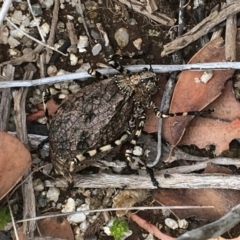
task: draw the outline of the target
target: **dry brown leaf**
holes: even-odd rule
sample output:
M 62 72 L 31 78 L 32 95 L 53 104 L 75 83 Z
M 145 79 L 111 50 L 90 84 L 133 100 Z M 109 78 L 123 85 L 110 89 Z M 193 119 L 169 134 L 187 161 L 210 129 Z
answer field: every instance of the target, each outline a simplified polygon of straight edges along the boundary
M 233 172 L 228 168 L 224 166 L 220 166 L 212 163 L 207 163 L 207 165 L 203 172 L 204 173 L 217 173 L 228 174 L 232 174 Z
M 205 148 L 207 145 L 212 144 L 216 146 L 215 154 L 218 155 L 222 153 L 222 151 L 229 149 L 229 143 L 235 138 L 240 138 L 240 118 L 239 120 L 240 112 L 240 103 L 236 100 L 232 90 L 232 83 L 230 80 L 226 85 L 222 95 L 208 106 L 211 108 L 215 108 L 215 112 L 211 116 L 211 118 L 205 118 L 197 117 L 191 122 L 179 144 L 183 144 L 187 145 L 194 144 L 200 148 Z
M 234 74 L 234 70 L 213 70 L 213 76 L 210 81 L 206 84 L 202 83 L 196 83 L 195 78 L 199 78 L 203 75 L 203 71 L 183 71 L 180 76 L 175 88 L 170 108 L 170 112 L 200 111 L 201 110 L 208 105 L 220 95 L 226 81 L 228 79 Z M 219 62 L 224 61 L 225 57 L 225 50 L 224 43 L 222 38 L 217 38 L 205 45 L 188 63 L 213 62 Z M 175 146 L 181 139 L 184 133 L 186 128 L 193 117 L 189 116 L 187 117 L 176 117 L 172 118 L 164 119 L 163 124 L 163 134 L 166 140 L 171 144 Z
M 2 199 L 17 183 L 21 178 L 31 164 L 31 156 L 27 148 L 16 138 L 9 134 L 4 132 L 0 132 L 0 199 Z
M 23 232 L 23 226 L 21 226 L 21 227 L 17 229 L 17 235 L 19 240 L 26 240 L 26 237 Z M 13 240 L 16 240 L 16 236 L 14 232 L 13 234 L 15 235 L 12 236 Z
M 47 217 L 44 219 L 38 220 L 37 223 L 40 234 L 43 237 L 59 238 L 63 239 L 74 240 L 74 236 L 73 232 L 69 223 L 66 219 L 62 217 L 58 217 L 48 218 Z
M 185 133 L 184 137 L 181 141 L 180 144 L 186 145 L 193 144 L 200 148 L 204 148 L 208 145 L 213 144 L 216 146 L 215 153 L 217 155 L 221 154 L 225 150 L 229 150 L 229 143 L 234 139 L 240 137 L 240 118 L 236 119 L 231 122 L 227 122 L 213 119 L 195 118 L 192 122 Z
M 154 198 L 159 202 L 164 205 L 179 206 L 213 206 L 216 208 L 206 209 L 193 209 L 171 210 L 180 218 L 185 218 L 191 216 L 197 216 L 198 219 L 202 219 L 212 221 L 218 219 L 230 211 L 232 207 L 233 207 L 240 203 L 240 192 L 236 190 L 222 189 L 162 189 L 160 190 L 155 190 L 153 194 Z M 231 196 L 231 198 L 228 197 Z

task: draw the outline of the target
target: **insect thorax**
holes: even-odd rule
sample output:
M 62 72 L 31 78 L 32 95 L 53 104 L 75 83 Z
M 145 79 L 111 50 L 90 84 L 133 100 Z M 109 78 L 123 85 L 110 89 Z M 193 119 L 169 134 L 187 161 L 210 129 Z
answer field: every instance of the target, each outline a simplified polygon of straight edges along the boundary
M 126 75 L 118 75 L 114 76 L 114 80 L 119 88 L 121 92 L 128 95 L 129 96 L 133 95 L 135 101 L 139 103 L 145 108 L 148 104 L 152 95 L 156 93 L 158 89 L 156 85 L 157 80 L 156 75 L 155 73 L 150 71 L 145 70 L 141 72 L 136 74 Z

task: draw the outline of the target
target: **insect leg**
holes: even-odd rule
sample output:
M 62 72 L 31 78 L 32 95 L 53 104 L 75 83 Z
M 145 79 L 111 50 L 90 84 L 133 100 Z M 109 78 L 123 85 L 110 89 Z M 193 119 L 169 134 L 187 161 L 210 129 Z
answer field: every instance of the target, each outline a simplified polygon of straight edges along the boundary
M 159 118 L 166 118 L 178 116 L 183 116 L 194 115 L 194 116 L 198 115 L 211 114 L 214 110 L 215 109 L 211 109 L 200 111 L 191 111 L 185 112 L 169 113 L 164 113 L 160 111 L 159 110 L 158 108 L 153 101 L 150 101 L 149 105 L 146 107 L 153 109 L 155 113 L 155 115 Z
M 131 72 L 125 68 L 118 62 L 114 60 L 114 55 L 111 55 L 107 60 L 107 64 L 121 73 L 125 75 L 130 74 Z
M 77 164 L 82 161 L 89 157 L 93 157 L 95 155 L 100 152 L 103 152 L 108 151 L 115 147 L 120 145 L 127 140 L 128 137 L 132 134 L 133 130 L 135 127 L 135 119 L 133 118 L 132 117 L 129 121 L 129 126 L 127 130 L 123 132 L 119 139 L 118 139 L 114 141 L 109 144 L 102 146 L 98 148 L 87 151 L 81 154 L 78 154 L 74 160 L 74 163 Z
M 97 78 L 95 79 L 100 80 L 106 79 L 109 78 L 96 70 L 92 68 L 89 68 L 87 72 L 94 78 Z

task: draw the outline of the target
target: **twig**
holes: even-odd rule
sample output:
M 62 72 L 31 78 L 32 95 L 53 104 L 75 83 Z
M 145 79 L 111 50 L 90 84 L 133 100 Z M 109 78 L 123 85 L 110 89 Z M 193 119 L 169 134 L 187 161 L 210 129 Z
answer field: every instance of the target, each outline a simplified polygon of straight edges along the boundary
M 59 51 L 53 47 L 48 45 L 49 44 L 46 44 L 42 42 L 28 34 L 24 31 L 16 26 L 10 19 L 6 17 L 5 19 L 7 20 L 10 25 L 11 25 L 20 32 L 32 40 L 40 44 L 41 45 L 51 49 L 65 56 L 67 56 L 67 55 Z
M 40 36 L 42 40 L 42 42 L 45 42 L 45 39 L 42 33 L 42 30 L 40 29 L 38 21 L 37 21 L 31 5 L 30 0 L 27 0 L 29 9 L 33 17 L 33 18 L 36 23 L 37 28 Z
M 163 73 L 175 71 L 192 70 L 196 71 L 197 70 L 201 71 L 207 69 L 240 69 L 240 62 L 218 62 L 214 63 L 196 63 L 192 64 L 174 65 L 151 65 L 154 72 L 159 73 Z M 17 80 L 0 82 L 0 88 L 17 87 L 27 87 L 48 84 L 53 84 L 57 82 L 70 81 L 75 80 L 73 79 L 78 79 L 84 81 L 91 76 L 86 72 L 80 72 L 78 73 L 74 73 L 56 76 L 39 79 L 33 80 L 27 80 L 21 81 Z M 127 69 L 132 72 L 138 72 L 145 68 L 149 68 L 149 65 L 133 65 L 131 66 L 126 66 L 126 70 Z M 115 69 L 109 68 L 104 69 L 96 69 L 103 74 L 106 75 L 120 74 Z
M 238 175 L 214 174 L 162 174 L 155 173 L 155 178 L 160 184 L 160 188 L 177 188 L 196 189 L 205 188 L 228 189 L 233 189 L 240 190 L 240 179 Z M 114 174 L 98 173 L 99 174 L 83 175 L 74 175 L 74 187 L 81 188 L 113 188 L 136 189 L 155 189 L 150 179 L 149 175 L 142 176 L 134 175 L 118 175 Z M 68 185 L 67 181 L 62 178 L 53 180 L 49 180 L 46 187 L 67 187 Z
M 215 26 L 223 21 L 228 17 L 231 15 L 237 14 L 240 10 L 240 5 L 239 1 L 234 1 L 234 3 L 227 6 L 219 12 L 215 11 L 213 12 L 201 22 L 198 24 L 188 32 L 181 37 L 180 37 L 165 45 L 164 44 L 164 49 L 161 54 L 162 57 L 167 55 L 175 51 L 183 48 L 190 44 L 190 43 L 195 41 L 201 37 L 202 36 L 206 34 Z
M 2 91 L 0 105 L 0 110 L 1 114 L 0 119 L 0 131 L 7 131 L 8 127 L 8 123 L 11 109 L 11 105 L 12 97 L 11 93 L 10 88 L 7 88 Z M 15 68 L 11 65 L 7 65 L 7 69 L 6 78 L 12 80 L 13 80 L 15 71 Z
M 6 16 L 11 4 L 12 4 L 12 0 L 5 0 L 3 3 L 2 8 L 0 10 L 0 27 L 2 26 L 3 22 L 3 21 L 5 17 Z
M 81 0 L 78 0 L 78 9 L 82 19 L 83 25 L 85 29 L 87 35 L 89 39 L 90 46 L 92 47 L 92 44 L 91 37 L 88 30 L 87 25 L 85 21 L 85 20 L 82 9 L 82 5 Z
M 7 200 L 9 211 L 10 213 L 13 226 L 15 237 L 16 240 L 19 240 L 19 238 L 17 230 L 16 225 L 12 211 L 11 207 L 8 196 L 7 199 Z
M 205 0 L 198 0 L 200 1 L 196 1 L 198 2 L 198 7 L 197 5 L 196 11 L 198 22 L 204 21 L 203 20 L 205 17 Z M 209 42 L 209 39 L 206 33 L 205 35 L 204 35 L 200 38 L 200 42 L 201 46 L 202 47 Z
M 125 210 L 126 212 L 130 210 L 137 210 L 141 211 L 148 210 L 170 209 L 196 209 L 215 208 L 212 206 L 145 206 L 143 207 L 131 207 L 113 208 L 106 208 L 91 210 L 84 210 L 71 212 L 59 213 L 40 216 L 34 218 L 30 218 L 17 221 L 17 223 L 25 222 L 35 220 L 39 220 L 47 218 L 55 217 L 66 216 L 79 213 L 83 213 L 87 214 L 92 213 L 104 212 L 119 211 Z
M 236 15 L 232 15 L 228 17 L 226 21 L 226 25 L 225 44 L 225 59 L 228 61 L 235 61 L 236 59 L 236 50 L 237 46 L 236 42 L 237 30 L 237 17 Z M 231 0 L 227 0 L 227 3 L 230 4 L 234 1 Z
M 184 32 L 185 24 L 185 20 L 184 16 L 185 14 L 185 10 L 184 5 L 186 4 L 186 0 L 180 0 L 179 3 L 179 8 L 178 23 L 178 37 L 182 36 Z
M 26 115 L 25 113 L 26 99 L 28 88 L 21 88 L 17 91 L 13 92 L 14 104 L 15 121 L 17 132 L 17 136 L 23 144 L 27 145 L 28 141 L 27 131 L 26 126 Z M 24 177 L 28 177 L 28 178 L 28 180 L 25 185 L 24 183 L 22 190 L 23 196 L 23 217 L 25 218 L 28 216 L 34 217 L 36 216 L 35 205 L 35 199 L 32 180 L 32 176 L 29 177 L 28 176 L 31 171 L 31 169 L 27 169 L 29 170 L 25 173 Z M 35 226 L 35 221 L 33 221 L 28 224 L 24 224 L 23 227 L 23 231 L 26 237 L 28 238 L 28 237 L 32 238 L 34 236 Z M 24 79 L 29 78 L 27 79 L 31 79 L 33 75 L 33 71 L 30 70 L 26 70 L 25 74 L 24 75 Z M 27 66 L 25 68 L 27 69 Z
M 130 8 L 131 8 L 135 11 L 146 16 L 151 19 L 161 24 L 168 26 L 172 26 L 175 24 L 176 20 L 176 19 L 169 18 L 168 16 L 159 12 L 155 12 L 151 14 L 146 10 L 143 8 L 145 7 L 144 4 L 139 1 L 133 0 L 130 1 L 126 0 L 118 0 L 122 3 L 126 5 Z
M 55 0 L 54 3 L 53 16 L 51 23 L 51 27 L 49 37 L 47 41 L 47 42 L 49 46 L 53 46 L 55 37 L 56 31 L 58 20 L 59 6 L 60 2 L 59 0 Z M 51 56 L 50 49 L 54 50 L 52 48 L 48 49 L 47 48 L 46 61 L 48 64 L 50 60 L 51 58 L 50 54 Z M 66 54 L 65 54 L 60 51 L 55 51 L 57 52 L 66 56 Z
M 210 41 L 214 39 L 216 39 L 216 38 L 221 36 L 223 31 L 223 26 L 219 27 L 221 28 L 217 27 L 212 28 L 214 29 L 212 29 L 213 31 Z M 226 7 L 226 3 L 222 3 L 221 5 L 221 9 L 225 8 Z M 218 9 L 219 7 L 218 5 L 214 8 Z M 215 28 L 217 29 L 215 30 L 214 28 Z M 213 9 L 212 11 L 214 11 Z

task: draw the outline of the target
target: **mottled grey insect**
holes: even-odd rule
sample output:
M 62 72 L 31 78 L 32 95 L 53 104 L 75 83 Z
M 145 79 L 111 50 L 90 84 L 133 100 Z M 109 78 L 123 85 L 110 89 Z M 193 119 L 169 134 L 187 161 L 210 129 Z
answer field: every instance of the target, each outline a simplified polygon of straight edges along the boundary
M 80 89 L 77 93 L 72 95 L 64 102 L 60 106 L 50 123 L 49 132 L 50 154 L 52 163 L 57 172 L 64 176 L 67 180 L 72 181 L 71 173 L 79 171 L 94 163 L 98 159 L 104 156 L 110 150 L 114 147 L 120 145 L 129 138 L 130 145 L 126 152 L 126 159 L 142 167 L 146 167 L 144 163 L 134 162 L 132 159 L 132 152 L 143 129 L 146 117 L 145 114 L 145 108 L 152 108 L 158 118 L 162 118 L 185 115 L 193 115 L 212 112 L 211 110 L 203 112 L 170 113 L 166 114 L 160 112 L 156 106 L 151 100 L 151 96 L 157 92 L 158 88 L 156 85 L 157 81 L 156 74 L 148 69 L 144 69 L 140 72 L 136 74 L 131 74 L 125 69 L 113 61 L 109 61 L 109 64 L 117 69 L 122 74 L 108 78 L 93 70 L 89 70 L 90 74 L 102 80 Z M 49 91 L 45 97 L 45 103 L 49 96 Z M 138 119 L 138 126 L 134 125 Z

